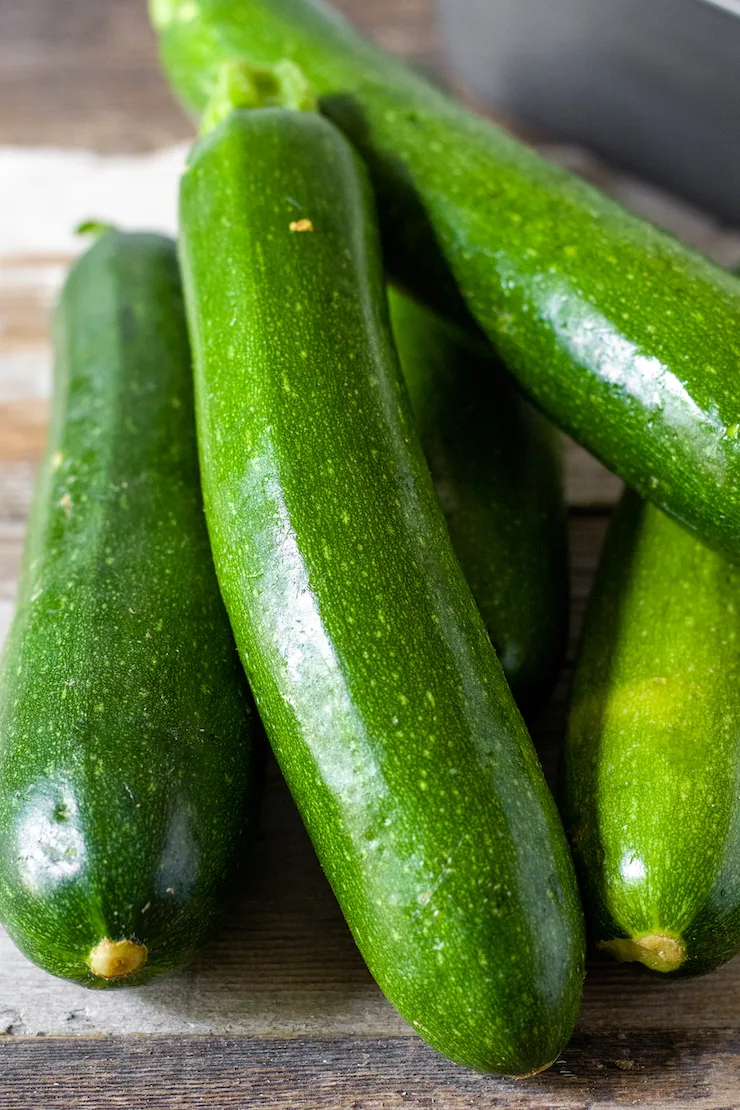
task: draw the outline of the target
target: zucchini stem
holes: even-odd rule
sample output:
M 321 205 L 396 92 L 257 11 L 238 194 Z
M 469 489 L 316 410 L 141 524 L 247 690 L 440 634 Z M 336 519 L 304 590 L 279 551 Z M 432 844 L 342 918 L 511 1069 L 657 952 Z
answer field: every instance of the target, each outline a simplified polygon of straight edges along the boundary
M 298 111 L 317 111 L 317 102 L 310 84 L 301 69 L 292 61 L 284 59 L 271 66 L 258 67 L 234 60 L 225 62 L 219 68 L 214 90 L 203 114 L 201 124 L 201 134 L 207 134 L 221 123 L 233 110 L 275 107 Z
M 88 958 L 88 965 L 93 974 L 103 979 L 116 979 L 126 977 L 145 966 L 148 956 L 147 947 L 127 939 L 116 941 L 112 941 L 106 937 L 96 946 L 92 949 Z
M 108 233 L 119 231 L 116 226 L 108 222 L 91 218 L 81 221 L 74 229 L 75 235 L 90 235 L 97 239 Z
M 620 962 L 641 962 L 651 970 L 668 973 L 678 970 L 685 961 L 686 953 L 684 945 L 676 938 L 666 934 L 653 934 L 630 939 L 618 938 L 601 942 L 598 947 L 608 952 Z

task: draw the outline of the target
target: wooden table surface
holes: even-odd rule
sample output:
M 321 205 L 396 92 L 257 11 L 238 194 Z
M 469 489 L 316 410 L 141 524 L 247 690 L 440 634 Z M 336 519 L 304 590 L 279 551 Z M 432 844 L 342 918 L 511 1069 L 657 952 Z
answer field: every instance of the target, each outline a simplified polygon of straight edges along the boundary
M 578 1031 L 554 1068 L 535 1079 L 514 1082 L 469 1073 L 448 1063 L 423 1044 L 385 1001 L 362 964 L 279 775 L 271 769 L 263 826 L 222 929 L 191 967 L 168 980 L 128 992 L 91 992 L 49 977 L 23 959 L 0 930 L 0 1110 L 37 1108 L 250 1107 L 422 1108 L 513 1107 L 740 1107 L 740 959 L 703 980 L 668 982 L 635 969 L 595 960 L 590 964 Z M 0 0 L 0 167 L 30 166 L 43 198 L 61 182 L 73 148 L 96 151 L 95 174 L 115 165 L 143 183 L 146 154 L 190 140 L 192 127 L 175 105 L 159 73 L 142 0 Z M 44 235 L 46 213 L 21 176 L 0 180 L 0 421 L 0 640 L 9 624 L 33 476 L 44 444 L 50 383 L 48 313 L 70 257 L 66 240 Z M 618 482 L 578 449 L 568 446 L 574 640 Z M 442 61 L 427 0 L 342 0 L 340 6 L 382 44 L 435 74 Z M 740 236 L 606 170 L 578 151 L 553 152 L 726 263 L 740 261 Z M 558 692 L 534 731 L 549 776 L 555 776 L 573 644 Z

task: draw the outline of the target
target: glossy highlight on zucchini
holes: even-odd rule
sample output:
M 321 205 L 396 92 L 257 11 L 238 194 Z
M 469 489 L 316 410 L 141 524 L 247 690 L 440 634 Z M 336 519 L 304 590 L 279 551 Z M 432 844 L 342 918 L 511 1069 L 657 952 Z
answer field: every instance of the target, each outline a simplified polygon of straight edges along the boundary
M 175 244 L 162 236 L 104 230 L 101 238 L 73 265 L 60 297 L 54 320 L 55 375 L 50 430 L 29 526 L 16 614 L 3 653 L 0 674 L 0 919 L 20 949 L 43 969 L 90 987 L 135 986 L 184 963 L 208 935 L 230 889 L 249 814 L 253 769 L 250 714 L 247 689 L 214 573 L 200 494 L 190 358 Z
M 423 448 L 457 556 L 497 652 L 513 695 L 523 713 L 535 714 L 550 694 L 564 654 L 568 620 L 568 577 L 566 522 L 562 468 L 562 442 L 558 431 L 513 388 L 505 372 L 485 345 L 472 345 L 462 331 L 395 288 L 389 288 L 389 305 L 394 338 Z
M 269 739 L 358 946 L 384 993 L 425 1039 L 454 1061 L 485 1071 L 527 1074 L 551 1064 L 569 1037 L 579 1008 L 583 971 L 582 915 L 567 844 L 535 753 L 454 553 L 421 450 L 392 342 L 372 199 L 363 166 L 341 134 L 318 114 L 274 109 L 234 112 L 196 147 L 181 183 L 180 252 L 196 375 L 196 408 L 206 511 L 217 573 L 241 654 Z
M 627 491 L 611 526 L 589 607 L 575 679 L 566 748 L 564 817 L 577 863 L 590 930 L 595 941 L 619 960 L 640 961 L 656 972 L 692 974 L 713 970 L 740 950 L 740 800 L 737 787 L 740 764 L 740 571 L 634 492 Z
M 732 557 L 740 551 L 740 281 L 625 210 L 609 198 L 431 87 L 420 77 L 364 40 L 327 6 L 306 0 L 149 0 L 164 65 L 178 96 L 196 113 L 203 111 L 224 61 L 239 60 L 260 66 L 290 58 L 302 68 L 320 100 L 322 110 L 349 135 L 370 168 L 383 228 L 386 259 L 398 281 L 447 313 L 469 314 L 484 331 L 522 387 L 549 417 L 641 493 Z

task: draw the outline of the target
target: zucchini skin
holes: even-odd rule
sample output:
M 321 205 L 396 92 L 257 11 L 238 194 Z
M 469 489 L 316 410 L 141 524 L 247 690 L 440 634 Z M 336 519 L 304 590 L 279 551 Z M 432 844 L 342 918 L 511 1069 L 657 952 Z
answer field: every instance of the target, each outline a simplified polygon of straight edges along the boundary
M 217 573 L 247 675 L 273 749 L 358 946 L 382 990 L 422 1036 L 451 1060 L 486 1071 L 531 1072 L 552 1062 L 570 1035 L 579 1007 L 583 970 L 581 910 L 565 836 L 533 749 L 452 548 L 416 435 L 391 338 L 376 228 L 365 170 L 339 131 L 315 114 L 268 109 L 234 113 L 197 146 L 181 183 L 180 253 L 196 374 L 196 409 L 206 511 Z M 306 219 L 313 230 L 289 230 Z
M 526 714 L 534 714 L 550 696 L 564 654 L 568 623 L 568 576 L 566 519 L 563 485 L 561 436 L 514 388 L 491 352 L 470 343 L 461 331 L 397 289 L 388 288 L 392 330 L 422 446 L 448 526 L 455 551 L 482 616 L 517 704 Z
M 349 135 L 369 165 L 381 215 L 386 259 L 398 282 L 450 313 L 468 309 L 526 392 L 546 414 L 643 495 L 732 556 L 740 549 L 740 328 L 740 281 L 621 208 L 607 197 L 453 101 L 365 41 L 328 9 L 306 0 L 150 0 L 152 19 L 158 30 L 163 61 L 173 85 L 186 104 L 200 113 L 214 85 L 220 63 L 235 58 L 260 66 L 288 57 L 302 68 L 321 100 L 322 110 Z
M 229 888 L 251 806 L 252 748 L 248 692 L 214 574 L 200 492 L 190 358 L 175 245 L 161 236 L 110 231 L 73 265 L 60 297 L 54 321 L 55 379 L 49 436 L 28 532 L 17 610 L 3 654 L 0 678 L 0 918 L 18 947 L 43 969 L 90 987 L 136 986 L 186 961 L 208 935 Z M 100 978 L 88 968 L 89 953 L 105 938 L 145 945 L 147 965 L 125 978 Z
M 626 493 L 612 524 L 590 602 L 575 678 L 566 747 L 563 811 L 579 872 L 589 926 L 595 940 L 614 950 L 616 937 L 636 941 L 654 935 L 672 937 L 685 949 L 685 960 L 674 970 L 681 974 L 706 972 L 728 960 L 740 947 L 740 804 L 737 787 L 740 758 L 740 571 L 632 491 Z M 654 966 L 642 947 L 637 957 Z

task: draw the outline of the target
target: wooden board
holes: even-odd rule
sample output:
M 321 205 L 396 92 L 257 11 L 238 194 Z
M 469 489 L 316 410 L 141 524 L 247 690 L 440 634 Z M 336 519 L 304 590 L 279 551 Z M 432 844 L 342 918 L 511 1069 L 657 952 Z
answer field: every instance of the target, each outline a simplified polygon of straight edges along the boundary
M 554 1068 L 544 1075 L 525 1081 L 500 1080 L 453 1068 L 412 1037 L 396 1037 L 207 1038 L 120 1039 L 0 1043 L 0 1092 L 4 1091 L 3 1110 L 28 1110 L 29 1106 L 61 1110 L 105 1110 L 152 1107 L 162 1110 L 240 1110 L 265 1106 L 273 1110 L 444 1110 L 543 1109 L 552 1110 L 585 1110 L 592 1107 L 700 1107 L 707 1110 L 730 1110 L 738 1105 L 738 1033 L 727 1030 L 718 1035 L 682 1036 L 655 1032 L 641 1037 L 638 1043 L 610 1034 L 576 1035 Z
M 146 19 L 146 0 L 3 0 L 0 6 L 0 145 L 38 145 L 87 148 L 110 152 L 152 151 L 192 136 L 193 128 L 173 99 L 158 68 L 155 39 Z M 337 0 L 336 5 L 386 49 L 409 58 L 413 63 L 430 72 L 438 71 L 440 58 L 430 0 Z
M 264 821 L 256 845 L 246 846 L 243 870 L 222 928 L 189 969 L 145 989 L 95 993 L 51 978 L 23 959 L 0 929 L 0 1110 L 40 1108 L 240 1107 L 435 1108 L 642 1106 L 740 1107 L 737 1030 L 740 1026 L 740 959 L 704 979 L 671 982 L 597 959 L 590 962 L 579 1029 L 554 1069 L 533 1080 L 516 1083 L 471 1074 L 444 1061 L 422 1043 L 380 995 L 357 952 L 275 766 L 269 775 Z M 136 156 L 116 163 L 120 200 L 138 188 L 147 214 L 163 178 L 157 150 L 190 139 L 191 126 L 173 103 L 159 74 L 143 0 L 5 0 L 0 7 L 0 159 L 9 144 L 88 147 L 97 154 Z M 28 157 L 48 159 L 33 171 L 47 191 L 30 192 L 22 175 L 9 203 L 0 204 L 0 641 L 10 620 L 34 475 L 43 448 L 51 380 L 48 315 L 69 259 L 69 237 L 47 218 L 62 178 L 72 199 L 56 221 L 94 213 L 73 210 L 84 185 L 94 205 L 111 185 L 111 161 L 70 162 L 71 155 L 28 150 Z M 549 777 L 555 781 L 574 646 L 608 517 L 621 483 L 571 443 L 567 447 L 573 603 L 572 648 L 556 695 L 533 732 Z M 687 208 L 610 172 L 582 152 L 559 149 L 554 154 L 727 264 L 740 260 L 740 237 Z M 340 6 L 384 46 L 438 72 L 439 50 L 428 0 L 342 0 Z M 169 227 L 175 154 L 152 222 Z

